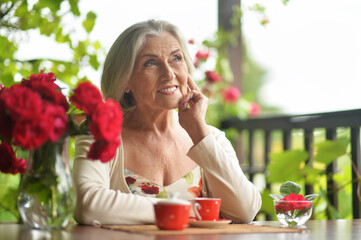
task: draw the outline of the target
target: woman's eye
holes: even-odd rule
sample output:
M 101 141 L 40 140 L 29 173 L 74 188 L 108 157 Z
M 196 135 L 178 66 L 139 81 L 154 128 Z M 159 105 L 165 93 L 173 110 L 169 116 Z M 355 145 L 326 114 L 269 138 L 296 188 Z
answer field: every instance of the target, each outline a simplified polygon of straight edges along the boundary
M 177 61 L 181 61 L 182 59 L 182 57 L 177 55 L 177 56 L 174 57 L 174 60 Z
M 144 63 L 144 67 L 155 66 L 157 64 L 156 61 L 152 60 L 149 60 Z

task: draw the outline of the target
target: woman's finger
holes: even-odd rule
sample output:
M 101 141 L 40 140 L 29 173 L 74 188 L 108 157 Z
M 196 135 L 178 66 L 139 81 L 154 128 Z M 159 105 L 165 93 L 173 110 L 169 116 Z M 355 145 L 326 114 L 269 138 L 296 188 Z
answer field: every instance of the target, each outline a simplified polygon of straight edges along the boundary
M 190 102 L 193 97 L 193 91 L 191 91 L 187 93 L 181 100 L 180 104 L 180 108 L 181 110 L 185 110 L 187 107 L 189 102 Z
M 190 90 L 193 90 L 200 91 L 200 90 L 194 81 L 191 77 L 189 73 L 188 75 L 187 84 Z
M 190 107 L 192 107 L 196 101 L 200 98 L 201 98 L 202 94 L 198 91 L 197 90 L 193 90 L 189 92 L 184 96 L 180 103 L 180 106 L 181 110 L 185 110 L 189 104 Z

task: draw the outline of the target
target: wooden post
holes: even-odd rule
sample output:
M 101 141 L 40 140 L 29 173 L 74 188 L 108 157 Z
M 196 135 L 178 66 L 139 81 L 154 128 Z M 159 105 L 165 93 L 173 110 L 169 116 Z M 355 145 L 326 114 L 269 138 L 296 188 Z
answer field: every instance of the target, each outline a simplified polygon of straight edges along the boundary
M 237 43 L 234 47 L 229 44 L 228 53 L 228 57 L 230 61 L 231 69 L 233 73 L 234 77 L 234 81 L 232 85 L 240 89 L 242 93 L 242 71 L 241 67 L 242 57 L 242 51 L 241 36 L 238 36 Z M 241 3 L 241 0 L 218 0 L 218 24 L 219 28 L 221 28 L 226 31 L 230 31 L 233 27 L 231 23 L 231 19 L 233 14 L 233 7 L 240 7 Z M 241 34 L 241 28 L 240 31 Z

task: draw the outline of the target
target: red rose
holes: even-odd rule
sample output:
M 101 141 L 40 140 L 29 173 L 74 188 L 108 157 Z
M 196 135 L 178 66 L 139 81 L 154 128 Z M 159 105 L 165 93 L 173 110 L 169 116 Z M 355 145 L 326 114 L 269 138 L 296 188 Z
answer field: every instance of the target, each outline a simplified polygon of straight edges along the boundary
M 44 73 L 42 69 L 41 72 L 38 74 L 32 74 L 29 78 L 30 80 L 35 81 L 41 81 L 48 82 L 52 83 L 50 82 L 55 82 L 56 78 L 54 73 Z
M 128 185 L 132 184 L 136 182 L 136 179 L 135 179 L 131 177 L 127 177 L 125 178 L 127 185 Z
M 102 162 L 107 162 L 111 160 L 115 155 L 117 149 L 120 144 L 120 140 L 118 139 L 112 142 L 102 141 L 95 141 L 91 146 L 87 155 L 87 157 L 94 160 L 98 160 L 98 159 Z
M 60 90 L 59 90 L 55 92 L 54 97 L 54 103 L 57 105 L 59 105 L 63 107 L 66 113 L 69 109 L 69 104 L 66 98 L 62 93 Z
M 253 117 L 257 116 L 260 112 L 261 111 L 261 107 L 256 103 L 255 102 L 251 102 L 250 104 L 251 106 L 249 115 L 252 117 Z
M 222 77 L 219 75 L 214 71 L 206 71 L 205 74 L 206 74 L 206 78 L 207 82 L 212 83 L 218 82 L 222 81 Z
M 0 146 L 0 171 L 4 173 L 9 173 L 14 175 L 18 173 L 19 173 L 23 174 L 25 171 L 27 162 L 25 160 L 16 158 L 15 154 L 10 144 L 3 142 Z
M 14 153 L 12 148 L 8 143 L 2 142 L 4 143 L 0 144 L 0 171 L 4 173 L 9 173 L 9 169 L 11 168 L 12 162 L 15 157 L 15 153 Z
M 11 172 L 9 173 L 16 175 L 14 174 L 21 173 L 19 174 L 24 174 L 27 166 L 27 161 L 23 160 L 25 159 L 18 158 L 14 158 L 13 161 L 13 165 L 11 169 Z
M 155 187 L 144 185 L 141 186 L 141 191 L 145 193 L 146 194 L 158 194 L 159 192 L 159 188 L 157 187 Z
M 8 110 L 11 116 L 14 120 L 25 119 L 29 119 L 41 114 L 43 103 L 42 99 L 40 98 L 38 94 L 27 88 L 21 85 L 17 84 L 12 86 L 4 93 L 2 97 L 3 99 L 5 108 Z
M 95 139 L 99 140 L 103 139 L 107 141 L 113 141 L 114 139 L 118 139 L 121 131 L 122 121 L 123 121 L 120 104 L 112 99 L 107 99 L 105 103 L 99 104 L 91 116 L 91 120 L 90 129 Z
M 65 96 L 62 93 L 60 87 L 56 84 L 54 83 L 55 79 L 54 74 L 51 73 L 47 74 L 43 74 L 43 72 L 39 73 L 41 74 L 35 74 L 31 75 L 29 79 L 23 79 L 21 83 L 22 85 L 27 87 L 40 94 L 42 98 L 51 103 L 53 103 L 57 105 L 61 105 L 65 110 L 66 111 L 68 111 L 69 107 L 69 105 L 67 101 Z
M 2 99 L 1 92 L 0 93 L 0 136 L 7 140 L 11 139 L 12 135 L 13 126 L 14 126 L 12 119 L 7 113 L 5 107 L 5 105 Z
M 16 122 L 14 127 L 13 134 L 14 144 L 20 146 L 25 149 L 36 149 L 40 147 L 44 142 L 48 140 L 49 134 L 49 123 L 40 115 L 31 119 L 26 119 Z
M 208 50 L 199 50 L 201 51 L 197 51 L 196 56 L 197 59 L 203 60 L 207 60 L 210 54 Z
M 96 108 L 98 104 L 103 102 L 101 94 L 99 90 L 89 82 L 83 82 L 78 85 L 77 88 L 74 89 L 73 94 L 70 98 L 70 101 L 74 103 L 76 107 L 84 111 L 86 115 L 91 115 Z
M 49 134 L 49 138 L 52 142 L 56 142 L 65 132 L 67 129 L 68 125 L 68 119 L 65 111 L 64 108 L 55 105 L 47 104 L 45 108 L 45 109 L 42 121 L 46 121 Z
M 233 103 L 237 101 L 241 94 L 240 93 L 239 89 L 235 87 L 230 87 L 225 91 L 223 93 L 223 98 L 225 102 L 228 102 Z
M 209 56 L 209 52 L 208 50 L 205 50 L 201 51 L 197 51 L 195 58 L 194 63 L 193 63 L 195 67 L 198 67 L 199 63 L 207 60 Z

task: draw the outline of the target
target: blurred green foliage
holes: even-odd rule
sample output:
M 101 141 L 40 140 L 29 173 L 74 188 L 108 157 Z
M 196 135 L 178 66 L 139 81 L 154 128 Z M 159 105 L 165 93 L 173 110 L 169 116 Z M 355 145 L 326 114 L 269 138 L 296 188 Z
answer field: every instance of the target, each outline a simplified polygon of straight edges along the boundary
M 47 72 L 53 72 L 59 80 L 71 87 L 75 86 L 80 79 L 86 78 L 86 75 L 80 76 L 80 72 L 82 68 L 89 66 L 96 70 L 100 65 L 98 59 L 99 55 L 104 54 L 99 41 L 90 41 L 89 34 L 94 26 L 96 18 L 96 14 L 92 12 L 82 15 L 78 7 L 78 0 L 39 0 L 35 2 L 26 0 L 2 0 L 0 6 L 0 80 L 3 85 L 8 87 L 16 81 L 20 81 L 22 77 L 25 77 L 44 69 Z M 20 59 L 17 53 L 20 45 L 26 41 L 30 34 L 34 34 L 34 32 L 42 36 L 50 39 L 63 47 L 66 47 L 73 56 L 69 59 L 57 59 L 52 56 L 52 51 L 43 46 L 42 53 L 47 52 L 47 56 L 39 58 L 25 59 Z M 81 27 L 84 31 L 84 39 L 78 39 L 75 34 L 79 35 L 78 28 L 76 32 L 74 27 L 78 21 L 82 21 Z
M 326 140 L 314 145 L 314 155 L 312 156 L 312 161 L 308 161 L 309 157 L 309 153 L 304 150 L 290 150 L 269 154 L 271 161 L 267 166 L 267 183 L 273 186 L 277 186 L 286 181 L 292 181 L 304 186 L 308 185 L 313 187 L 314 192 L 320 195 L 314 202 L 314 219 L 335 219 L 352 218 L 352 206 L 351 202 L 352 196 L 351 192 L 353 183 L 352 176 L 351 162 L 349 148 L 349 136 L 343 136 L 334 141 Z M 268 195 L 273 192 L 268 189 L 265 189 L 261 192 L 263 203 L 261 210 L 262 213 L 269 214 L 276 220 L 274 212 L 273 200 Z M 333 206 L 328 200 L 328 193 L 338 192 L 338 197 L 342 203 L 337 206 Z M 329 165 L 334 163 L 336 160 L 339 171 L 331 174 L 327 174 L 326 170 Z M 337 185 L 330 188 L 327 184 L 327 179 L 332 179 Z
M 231 19 L 232 29 L 227 31 L 221 28 L 215 33 L 213 39 L 204 40 L 202 43 L 203 49 L 207 49 L 210 53 L 214 53 L 216 57 L 215 63 L 212 70 L 221 76 L 222 80 L 218 82 L 208 82 L 206 76 L 202 79 L 197 79 L 197 82 L 202 90 L 210 99 L 209 107 L 207 113 L 207 122 L 214 126 L 219 127 L 222 120 L 231 117 L 238 117 L 242 119 L 246 119 L 250 116 L 252 108 L 251 103 L 257 100 L 258 91 L 264 81 L 264 76 L 266 72 L 247 52 L 247 46 L 244 45 L 244 41 L 241 41 L 242 45 L 242 60 L 240 67 L 242 70 L 242 86 L 236 86 L 243 89 L 237 101 L 231 102 L 226 100 L 223 93 L 232 86 L 234 81 L 234 76 L 231 69 L 230 60 L 228 56 L 228 50 L 230 46 L 235 46 L 241 37 L 241 33 L 242 9 L 235 7 L 233 10 L 233 15 Z M 196 70 L 206 72 L 201 66 L 197 66 Z

